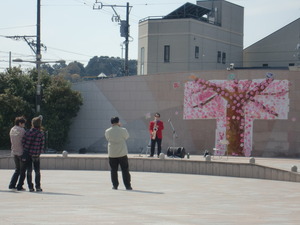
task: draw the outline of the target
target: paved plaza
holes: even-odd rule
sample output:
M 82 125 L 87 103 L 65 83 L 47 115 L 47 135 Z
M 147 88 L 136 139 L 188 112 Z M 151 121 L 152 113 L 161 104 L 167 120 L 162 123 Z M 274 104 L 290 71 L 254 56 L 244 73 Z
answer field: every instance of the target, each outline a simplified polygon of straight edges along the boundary
M 300 183 L 267 180 L 213 176 L 140 172 L 131 172 L 133 191 L 126 191 L 123 185 L 120 171 L 119 173 L 120 185 L 118 190 L 112 190 L 109 171 L 56 170 L 42 170 L 42 186 L 44 191 L 42 193 L 20 192 L 8 190 L 8 183 L 14 170 L 0 169 L 0 225 L 46 225 L 50 224 L 65 225 L 129 224 L 127 225 L 154 224 L 174 225 L 181 224 L 201 224 L 206 225 L 210 224 L 235 225 L 247 224 L 280 225 L 300 225 Z

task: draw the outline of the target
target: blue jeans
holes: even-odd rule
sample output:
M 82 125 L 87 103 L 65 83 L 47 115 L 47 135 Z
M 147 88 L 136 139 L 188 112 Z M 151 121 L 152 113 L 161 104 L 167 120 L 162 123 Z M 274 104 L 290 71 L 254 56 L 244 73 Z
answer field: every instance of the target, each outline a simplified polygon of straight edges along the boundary
M 126 188 L 130 188 L 131 186 L 131 177 L 129 171 L 128 159 L 127 155 L 122 157 L 117 158 L 113 158 L 109 157 L 109 162 L 111 169 L 111 179 L 113 186 L 117 188 L 119 184 L 118 177 L 118 169 L 119 165 L 120 165 L 122 172 L 123 182 Z
M 21 158 L 21 156 L 14 155 L 15 169 L 15 171 L 11 179 L 9 186 L 9 188 L 16 188 L 16 187 L 17 181 L 18 183 L 17 188 L 20 189 L 21 189 L 24 183 L 26 170 L 26 162 L 23 162 Z M 18 181 L 19 180 L 19 183 Z
M 41 179 L 40 166 L 40 157 L 29 157 L 27 167 L 27 179 L 28 187 L 29 189 L 33 189 L 32 176 L 32 172 L 33 168 L 35 172 L 35 187 L 37 188 L 41 188 L 41 184 L 40 183 Z

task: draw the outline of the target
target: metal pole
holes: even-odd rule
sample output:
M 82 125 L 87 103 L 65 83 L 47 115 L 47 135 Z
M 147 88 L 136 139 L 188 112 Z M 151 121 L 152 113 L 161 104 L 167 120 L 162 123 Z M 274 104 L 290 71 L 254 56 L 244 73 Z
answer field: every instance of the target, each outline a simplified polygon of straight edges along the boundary
M 41 45 L 40 26 L 40 12 L 41 0 L 37 0 L 37 37 L 36 56 L 36 66 L 38 78 L 37 82 L 36 99 L 36 112 L 38 113 L 40 112 L 41 96 L 41 88 L 40 73 L 41 55 Z
M 128 76 L 129 74 L 128 61 L 128 57 L 129 41 L 129 2 L 127 2 L 126 9 L 126 32 L 125 49 L 125 76 Z
M 11 69 L 11 52 L 9 52 L 9 69 Z
M 123 49 L 124 51 L 123 43 L 119 46 L 121 46 L 121 59 L 123 59 Z
M 173 137 L 173 144 L 172 142 L 174 148 L 175 146 L 175 139 L 178 138 L 177 134 L 172 123 L 171 118 L 169 118 L 168 121 L 169 122 L 172 129 Z

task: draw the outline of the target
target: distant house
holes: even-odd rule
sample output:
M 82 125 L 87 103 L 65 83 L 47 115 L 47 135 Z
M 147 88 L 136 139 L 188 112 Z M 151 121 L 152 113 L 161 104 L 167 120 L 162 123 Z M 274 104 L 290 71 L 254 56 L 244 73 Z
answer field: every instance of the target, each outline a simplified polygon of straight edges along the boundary
M 97 76 L 83 76 L 82 79 L 85 80 L 96 80 L 101 79 L 108 78 L 107 74 L 106 76 L 103 72 L 101 73 Z
M 232 62 L 237 66 L 242 66 L 243 48 L 244 8 L 235 4 L 222 0 L 218 0 L 212 1 L 208 0 L 204 1 L 197 1 L 197 5 L 191 3 L 187 3 L 165 16 L 159 18 L 155 17 L 150 17 L 140 20 L 139 24 L 138 59 L 138 75 L 155 74 L 160 73 L 173 72 L 226 69 Z
M 284 67 L 286 68 L 296 66 L 300 61 L 300 39 L 299 35 L 300 29 L 300 17 L 298 19 L 285 26 L 266 37 L 250 46 L 248 48 L 244 49 L 243 56 L 244 63 L 243 64 L 244 67 Z
M 102 79 L 107 78 L 107 74 L 106 76 L 102 71 L 97 77 L 97 78 Z

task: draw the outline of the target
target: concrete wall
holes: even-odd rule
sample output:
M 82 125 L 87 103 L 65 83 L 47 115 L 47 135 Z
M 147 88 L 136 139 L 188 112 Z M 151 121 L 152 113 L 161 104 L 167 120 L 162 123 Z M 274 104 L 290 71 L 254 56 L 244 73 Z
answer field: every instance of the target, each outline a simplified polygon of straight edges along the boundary
M 84 100 L 83 105 L 78 115 L 74 120 L 69 135 L 69 141 L 65 149 L 71 151 L 77 151 L 81 148 L 87 148 L 89 152 L 106 152 L 107 143 L 104 137 L 104 132 L 110 125 L 110 117 L 119 116 L 123 125 L 128 129 L 131 137 L 128 141 L 129 153 L 135 153 L 145 151 L 149 141 L 148 125 L 155 112 L 160 112 L 165 125 L 163 144 L 163 153 L 167 151 L 168 146 L 173 146 L 172 128 L 168 120 L 170 119 L 178 135 L 174 146 L 182 146 L 192 154 L 203 154 L 205 149 L 212 150 L 215 146 L 215 139 L 216 119 L 183 120 L 184 85 L 186 81 L 190 81 L 189 77 L 192 73 L 171 73 L 173 74 L 161 74 L 142 76 L 136 76 L 83 82 L 74 84 L 73 88 L 81 92 Z M 229 76 L 233 75 L 238 79 L 254 79 L 265 78 L 266 72 L 274 73 L 276 81 L 288 79 L 291 83 L 289 95 L 290 102 L 287 120 L 254 120 L 252 156 L 286 156 L 291 157 L 300 156 L 300 101 L 300 72 L 292 71 L 241 70 L 229 71 L 222 71 L 206 71 L 193 73 L 197 76 L 207 80 L 227 80 Z
M 186 159 L 166 159 L 140 158 L 134 157 L 129 159 L 129 163 L 130 171 L 149 172 L 172 173 L 191 174 L 206 175 L 221 176 L 238 177 L 260 179 L 276 180 L 281 181 L 300 182 L 300 175 L 299 173 L 271 167 L 247 163 L 238 163 L 214 161 L 202 161 Z M 103 155 L 85 156 L 69 156 L 65 158 L 59 155 L 42 155 L 41 160 L 42 170 L 95 170 L 110 171 L 108 157 Z M 14 169 L 14 162 L 13 157 L 0 157 L 0 169 Z

